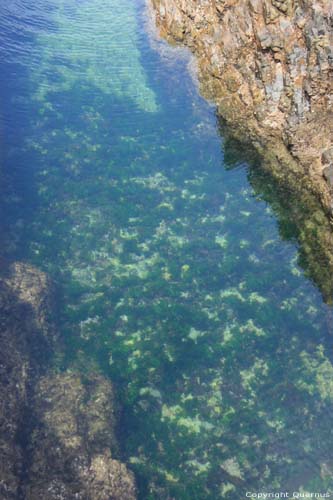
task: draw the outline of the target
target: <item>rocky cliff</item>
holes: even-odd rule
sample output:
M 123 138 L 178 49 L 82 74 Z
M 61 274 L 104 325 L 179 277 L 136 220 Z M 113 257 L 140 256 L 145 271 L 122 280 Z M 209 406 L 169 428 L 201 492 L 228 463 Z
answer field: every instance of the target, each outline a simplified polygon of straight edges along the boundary
M 152 0 L 159 32 L 169 41 L 186 44 L 196 56 L 201 94 L 216 103 L 223 130 L 224 144 L 232 137 L 243 151 L 250 147 L 254 149 L 260 159 L 260 167 L 269 173 L 279 185 L 286 188 L 279 201 L 278 219 L 281 226 L 281 213 L 288 211 L 293 220 L 300 249 L 300 261 L 321 290 L 326 301 L 333 302 L 333 237 L 332 230 L 333 208 L 333 8 L 331 0 Z
M 134 500 L 136 496 L 135 483 L 132 473 L 117 459 L 118 451 L 115 430 L 117 412 L 112 384 L 100 374 L 92 373 L 83 376 L 77 371 L 57 373 L 50 370 L 52 356 L 59 348 L 60 339 L 49 318 L 52 307 L 52 296 L 50 283 L 46 275 L 29 265 L 18 263 L 8 264 L 1 260 L 0 287 L 0 321 L 1 325 L 0 378 L 1 399 L 0 404 L 0 496 L 2 500 L 81 500 Z
M 199 78 L 203 94 L 217 103 L 219 113 L 232 127 L 238 137 L 246 137 L 264 156 L 277 177 L 293 177 L 294 184 L 303 185 L 318 195 L 327 212 L 333 213 L 332 195 L 333 181 L 333 8 L 331 0 L 152 0 L 162 32 L 167 38 L 186 43 L 197 56 L 199 69 Z

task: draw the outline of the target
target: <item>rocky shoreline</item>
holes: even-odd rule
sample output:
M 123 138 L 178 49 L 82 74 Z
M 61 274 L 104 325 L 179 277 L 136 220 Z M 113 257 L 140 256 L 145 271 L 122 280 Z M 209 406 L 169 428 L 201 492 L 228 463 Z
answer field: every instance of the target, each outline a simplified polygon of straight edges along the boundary
M 333 106 L 333 26 L 333 10 L 328 0 L 304 1 L 302 5 L 292 0 L 213 0 L 207 1 L 181 0 L 151 0 L 157 12 L 157 22 L 163 35 L 170 40 L 187 44 L 197 57 L 201 90 L 204 96 L 216 102 L 219 113 L 233 129 L 238 138 L 246 137 L 264 156 L 265 161 L 278 162 L 275 171 L 276 176 L 294 175 L 297 182 L 317 194 L 327 212 L 333 213 Z M 290 172 L 285 173 L 285 165 Z
M 0 469 L 0 495 L 2 500 L 69 500 L 80 499 L 85 500 L 136 499 L 135 477 L 119 459 L 119 452 L 115 432 L 117 413 L 113 387 L 110 381 L 97 372 L 84 374 L 74 371 L 57 372 L 50 368 L 52 357 L 59 349 L 61 341 L 50 319 L 52 304 L 52 287 L 46 275 L 27 264 L 2 262 L 0 281 L 1 356 L 0 363 L 1 376 L 0 437 L 1 454 Z
M 294 202 L 284 200 L 294 213 L 298 212 L 296 219 L 298 243 L 301 249 L 302 260 L 310 276 L 320 288 L 326 301 L 332 303 L 333 295 L 332 275 L 333 269 L 333 89 L 333 10 L 328 0 L 304 1 L 302 4 L 289 0 L 151 0 L 155 13 L 156 23 L 162 36 L 170 42 L 188 46 L 196 58 L 201 95 L 217 104 L 217 112 L 227 133 L 239 142 L 241 149 L 252 148 L 260 159 L 260 166 L 285 187 Z

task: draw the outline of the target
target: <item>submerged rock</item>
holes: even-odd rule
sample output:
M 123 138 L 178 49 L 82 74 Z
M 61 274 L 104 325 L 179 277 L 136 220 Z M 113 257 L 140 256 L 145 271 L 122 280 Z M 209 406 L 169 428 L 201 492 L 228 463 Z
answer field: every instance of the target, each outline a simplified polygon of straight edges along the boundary
M 82 378 L 77 374 L 68 372 L 44 377 L 39 381 L 34 399 L 34 409 L 38 424 L 34 429 L 30 445 L 31 464 L 29 468 L 29 478 L 26 496 L 26 500 L 63 499 L 81 499 L 106 500 L 113 499 L 135 499 L 135 484 L 133 474 L 127 470 L 126 466 L 112 456 L 118 449 L 114 433 L 116 416 L 113 389 L 111 383 L 100 375 L 93 375 Z
M 83 378 L 79 374 L 67 372 L 62 374 L 47 373 L 47 363 L 59 348 L 59 338 L 49 318 L 52 306 L 49 280 L 46 275 L 28 264 L 16 263 L 9 266 L 4 264 L 0 279 L 0 319 L 1 323 L 0 380 L 1 399 L 0 404 L 0 443 L 1 449 L 0 472 L 0 499 L 53 500 L 83 499 L 88 500 L 135 499 L 135 484 L 133 474 L 127 470 L 126 466 L 113 457 L 119 453 L 115 435 L 115 399 L 111 382 L 99 374 L 88 374 Z
M 0 320 L 1 324 L 0 335 L 1 348 L 0 353 L 0 389 L 1 393 L 0 408 L 0 445 L 1 449 L 0 472 L 0 498 L 5 499 L 20 499 L 21 480 L 25 462 L 24 451 L 22 445 L 22 430 L 26 424 L 28 402 L 34 380 L 38 377 L 42 364 L 37 359 L 42 352 L 44 359 L 51 353 L 56 335 L 47 318 L 50 299 L 49 284 L 47 276 L 27 264 L 15 263 L 9 266 L 1 261 L 2 269 L 0 280 Z

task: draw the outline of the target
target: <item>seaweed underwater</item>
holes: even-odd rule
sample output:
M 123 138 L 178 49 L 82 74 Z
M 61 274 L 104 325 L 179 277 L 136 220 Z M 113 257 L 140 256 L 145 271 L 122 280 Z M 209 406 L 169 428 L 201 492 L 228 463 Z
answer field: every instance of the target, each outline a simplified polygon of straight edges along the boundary
M 331 309 L 300 266 L 294 242 L 281 240 L 274 212 L 248 181 L 249 165 L 229 170 L 224 167 L 229 145 L 223 151 L 213 109 L 200 97 L 187 69 L 186 57 L 173 50 L 168 61 L 150 47 L 137 6 L 133 1 L 95 0 L 88 2 L 58 2 L 52 11 L 53 30 L 35 36 L 39 62 L 29 74 L 29 127 L 25 128 L 24 150 L 12 152 L 29 164 L 35 209 L 23 214 L 11 233 L 17 233 L 17 253 L 48 273 L 57 284 L 61 294 L 59 324 L 66 346 L 66 356 L 54 359 L 58 370 L 72 367 L 103 372 L 117 384 L 123 410 L 120 427 L 126 459 L 137 476 L 141 499 L 241 499 L 249 487 L 256 491 L 265 488 L 333 491 L 330 437 L 333 405 L 332 339 L 329 330 Z

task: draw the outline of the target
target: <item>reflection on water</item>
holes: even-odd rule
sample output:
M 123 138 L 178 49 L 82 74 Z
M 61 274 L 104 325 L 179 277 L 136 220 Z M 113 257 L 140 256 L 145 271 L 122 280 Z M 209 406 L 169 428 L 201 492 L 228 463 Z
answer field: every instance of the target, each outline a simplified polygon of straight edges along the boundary
M 330 310 L 298 264 L 294 243 L 281 240 L 271 207 L 257 196 L 247 179 L 248 165 L 226 170 L 213 111 L 199 96 L 186 68 L 186 57 L 169 49 L 162 57 L 150 47 L 142 20 L 144 8 L 140 2 L 95 0 L 88 2 L 42 0 L 36 5 L 34 18 L 23 0 L 9 13 L 2 7 L 1 21 L 10 49 L 6 67 L 13 85 L 3 85 L 11 99 L 4 121 L 6 131 L 7 221 L 11 239 L 6 248 L 49 272 L 61 289 L 60 324 L 68 349 L 60 367 L 76 366 L 83 370 L 102 370 L 117 381 L 124 408 L 121 428 L 127 460 L 138 476 L 142 499 L 244 499 L 246 490 L 270 489 L 324 491 L 333 487 L 330 437 L 333 396 L 332 340 L 329 335 Z M 19 51 L 23 39 L 25 51 Z

